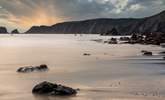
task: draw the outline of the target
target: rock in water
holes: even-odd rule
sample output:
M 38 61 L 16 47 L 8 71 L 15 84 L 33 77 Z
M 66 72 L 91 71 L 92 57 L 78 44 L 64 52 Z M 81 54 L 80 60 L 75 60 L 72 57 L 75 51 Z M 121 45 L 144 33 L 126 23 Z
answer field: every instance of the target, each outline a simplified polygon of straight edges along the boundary
M 76 95 L 77 93 L 77 91 L 75 89 L 68 87 L 56 84 L 51 83 L 46 81 L 45 81 L 41 83 L 40 83 L 33 88 L 32 93 L 34 94 L 45 95 L 60 96 L 65 96 Z
M 32 66 L 22 67 L 17 70 L 17 72 L 24 73 L 32 72 L 37 71 L 44 71 L 48 70 L 48 69 L 47 65 L 43 64 L 39 66 Z
M 143 54 L 143 55 L 148 56 L 152 56 L 152 52 L 148 51 L 145 51 Z

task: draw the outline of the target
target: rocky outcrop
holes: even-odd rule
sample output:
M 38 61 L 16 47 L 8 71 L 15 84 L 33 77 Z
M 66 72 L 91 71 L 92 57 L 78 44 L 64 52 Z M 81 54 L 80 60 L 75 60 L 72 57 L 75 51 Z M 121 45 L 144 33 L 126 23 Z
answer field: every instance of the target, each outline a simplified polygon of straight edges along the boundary
M 30 27 L 32 28 L 30 29 L 25 33 L 33 33 L 37 34 L 44 33 L 54 33 L 56 31 L 52 31 L 54 30 L 50 27 L 48 26 L 32 26 L 34 27 Z
M 48 69 L 47 65 L 43 64 L 39 66 L 34 66 L 20 67 L 17 71 L 17 72 L 22 73 L 34 72 L 39 71 L 47 71 Z
M 19 34 L 19 31 L 16 29 L 14 29 L 11 33 L 15 34 Z
M 137 43 L 142 44 L 148 44 L 159 45 L 163 43 L 165 43 L 165 33 L 149 33 L 145 34 L 133 34 L 128 42 L 129 43 L 133 44 Z
M 4 27 L 0 27 L 0 34 L 4 34 L 8 33 L 6 28 Z
M 165 33 L 165 27 L 164 29 L 165 23 L 165 11 L 162 12 L 156 15 L 148 17 L 135 19 L 136 18 L 124 18 L 119 19 L 103 18 L 95 19 L 80 21 L 76 21 L 60 23 L 50 26 L 34 26 L 29 29 L 26 33 L 32 33 L 30 34 L 39 33 L 57 33 L 55 34 L 63 33 L 67 34 L 72 33 L 76 33 L 93 34 L 99 34 L 106 33 L 110 30 L 111 31 L 114 27 L 117 31 L 117 32 L 121 34 L 122 35 L 136 33 L 143 33 L 160 32 Z
M 65 96 L 76 95 L 77 93 L 77 91 L 75 89 L 65 86 L 52 83 L 48 82 L 44 81 L 46 82 L 43 82 L 35 86 L 32 91 L 33 94 L 45 95 L 60 96 Z

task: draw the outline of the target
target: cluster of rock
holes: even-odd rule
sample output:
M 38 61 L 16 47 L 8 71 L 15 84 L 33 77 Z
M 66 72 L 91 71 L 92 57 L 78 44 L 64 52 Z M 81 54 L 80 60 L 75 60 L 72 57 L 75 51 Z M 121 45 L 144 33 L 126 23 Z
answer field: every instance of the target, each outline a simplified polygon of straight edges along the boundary
M 38 84 L 32 89 L 32 93 L 37 95 L 41 95 L 56 96 L 67 96 L 76 95 L 78 90 L 79 89 L 74 89 L 70 87 L 64 86 L 60 84 L 56 84 L 45 81 L 43 82 L 42 82 Z M 38 71 L 44 71 L 48 70 L 48 69 L 47 65 L 43 64 L 39 66 L 35 66 L 23 67 L 20 68 L 16 71 L 19 72 L 24 73 Z
M 22 67 L 17 70 L 17 72 L 24 73 L 32 72 L 41 71 L 47 71 L 48 69 L 47 65 L 43 64 L 39 66 L 32 66 Z
M 77 90 L 70 87 L 65 86 L 61 85 L 55 84 L 45 81 L 46 82 L 43 82 L 35 86 L 32 91 L 33 94 L 44 95 L 60 96 L 65 96 L 76 95 L 77 94 Z
M 144 34 L 131 34 L 133 35 L 129 38 L 130 37 L 121 37 L 120 40 L 123 41 L 127 41 L 124 43 L 137 44 L 135 43 L 143 44 L 147 44 L 160 45 L 161 43 L 165 43 L 165 33 L 158 33 L 154 32 L 156 33 Z

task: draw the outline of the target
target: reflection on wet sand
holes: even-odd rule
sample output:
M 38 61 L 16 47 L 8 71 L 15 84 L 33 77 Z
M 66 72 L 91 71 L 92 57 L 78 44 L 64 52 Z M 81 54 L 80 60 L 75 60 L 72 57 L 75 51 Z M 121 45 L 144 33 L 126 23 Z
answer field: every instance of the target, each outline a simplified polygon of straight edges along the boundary
M 99 38 L 104 39 L 111 38 L 108 36 L 102 37 L 95 35 L 85 35 L 81 36 L 67 35 L 16 35 L 12 37 L 6 35 L 2 35 L 0 39 L 0 50 L 1 54 L 0 67 L 0 83 L 1 81 L 0 90 L 0 99 L 5 100 L 56 100 L 54 99 L 61 100 L 105 100 L 109 99 L 120 100 L 162 100 L 165 96 L 165 86 L 164 75 L 165 69 L 164 65 L 163 54 L 158 54 L 165 49 L 157 46 L 133 44 L 135 45 L 123 44 L 102 44 L 90 40 Z M 34 86 L 43 81 L 51 81 L 49 82 L 64 84 L 76 88 L 80 88 L 79 93 L 75 96 L 67 98 L 46 96 L 36 96 L 32 95 L 31 91 Z M 22 66 L 33 66 L 41 64 L 47 64 L 49 67 L 49 71 L 43 72 L 37 72 L 25 74 L 20 74 L 15 71 Z M 153 52 L 153 56 L 144 56 L 141 54 L 141 50 L 148 50 Z M 90 56 L 84 56 L 83 53 L 90 53 Z

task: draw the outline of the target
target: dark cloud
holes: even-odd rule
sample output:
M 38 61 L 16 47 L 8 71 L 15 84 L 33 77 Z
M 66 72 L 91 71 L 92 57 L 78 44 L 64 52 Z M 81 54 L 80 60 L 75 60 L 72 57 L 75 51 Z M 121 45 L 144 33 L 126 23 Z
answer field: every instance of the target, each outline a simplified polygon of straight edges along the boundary
M 55 23 L 61 21 L 89 19 L 91 18 L 106 17 L 110 18 L 129 17 L 141 17 L 150 16 L 154 14 L 158 13 L 163 10 L 165 10 L 165 0 L 0 0 L 0 25 L 2 22 L 8 24 L 9 27 L 13 27 L 14 25 L 19 23 L 21 25 L 16 25 L 21 28 L 26 26 L 22 26 L 23 24 L 27 24 L 27 28 L 28 26 L 35 24 L 31 22 L 35 22 L 39 24 L 50 24 Z M 34 17 L 42 18 L 41 21 Z M 44 17 L 43 23 L 41 22 Z M 59 19 L 60 20 L 56 20 L 54 19 Z M 28 21 L 23 21 L 23 20 L 27 20 Z

